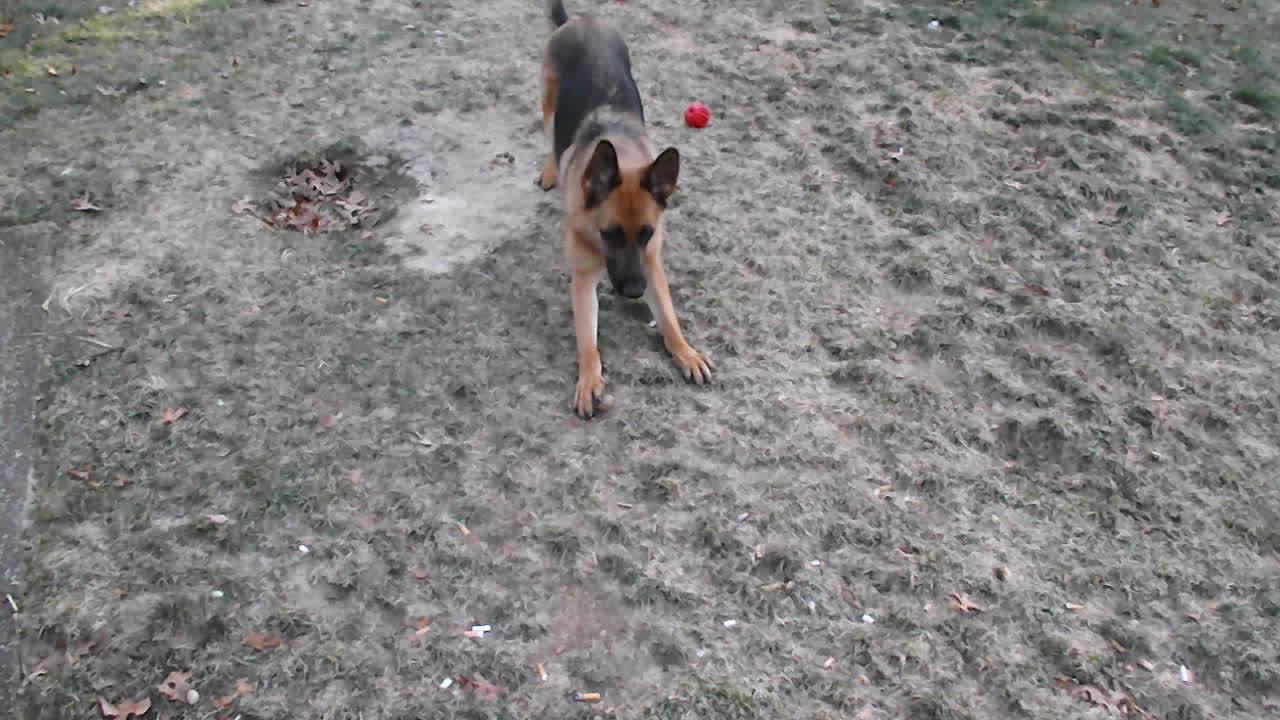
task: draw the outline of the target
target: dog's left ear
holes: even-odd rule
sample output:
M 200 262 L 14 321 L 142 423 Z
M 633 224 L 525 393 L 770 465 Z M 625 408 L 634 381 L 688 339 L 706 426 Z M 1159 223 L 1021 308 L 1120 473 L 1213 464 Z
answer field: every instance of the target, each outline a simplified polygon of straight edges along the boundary
M 643 188 L 651 193 L 660 206 L 665 207 L 668 199 L 676 189 L 680 166 L 680 156 L 678 150 L 674 147 L 669 147 L 658 155 L 649 167 L 643 181 Z

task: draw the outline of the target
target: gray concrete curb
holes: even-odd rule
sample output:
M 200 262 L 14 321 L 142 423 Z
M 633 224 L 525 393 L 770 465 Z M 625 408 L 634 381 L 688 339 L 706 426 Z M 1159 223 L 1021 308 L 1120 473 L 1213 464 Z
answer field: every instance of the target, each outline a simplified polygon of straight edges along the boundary
M 52 250 L 58 227 L 49 221 L 27 225 L 0 229 L 0 707 L 16 709 L 20 687 L 20 655 L 16 613 L 8 598 L 21 599 L 23 555 L 22 539 L 29 496 L 30 473 L 34 459 L 33 436 L 36 391 L 45 318 L 40 306 L 50 286 Z

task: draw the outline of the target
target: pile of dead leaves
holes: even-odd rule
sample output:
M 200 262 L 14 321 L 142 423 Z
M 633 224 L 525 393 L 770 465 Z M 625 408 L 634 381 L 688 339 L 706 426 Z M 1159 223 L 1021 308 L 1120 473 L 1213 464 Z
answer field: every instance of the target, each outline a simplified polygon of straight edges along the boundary
M 309 234 L 371 227 L 376 224 L 381 212 L 364 193 L 354 189 L 354 174 L 337 162 L 321 157 L 316 167 L 305 167 L 289 172 L 274 186 L 265 206 L 250 199 L 241 200 L 236 206 L 237 212 L 247 212 L 273 228 L 297 230 Z
M 1119 693 L 1111 693 L 1102 688 L 1092 685 L 1081 684 L 1072 678 L 1060 675 L 1055 677 L 1056 685 L 1074 698 L 1104 710 L 1108 715 L 1115 714 L 1121 717 L 1130 717 L 1139 720 L 1155 720 L 1154 716 L 1138 707 L 1133 697 Z

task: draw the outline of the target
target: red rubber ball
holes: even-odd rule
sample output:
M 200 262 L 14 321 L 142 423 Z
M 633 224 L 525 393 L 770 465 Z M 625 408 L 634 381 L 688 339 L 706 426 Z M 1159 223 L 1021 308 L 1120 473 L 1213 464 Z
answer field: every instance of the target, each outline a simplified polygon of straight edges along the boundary
M 685 121 L 688 126 L 695 128 L 702 128 L 706 126 L 710 119 L 710 111 L 702 102 L 694 102 L 689 105 L 684 114 Z

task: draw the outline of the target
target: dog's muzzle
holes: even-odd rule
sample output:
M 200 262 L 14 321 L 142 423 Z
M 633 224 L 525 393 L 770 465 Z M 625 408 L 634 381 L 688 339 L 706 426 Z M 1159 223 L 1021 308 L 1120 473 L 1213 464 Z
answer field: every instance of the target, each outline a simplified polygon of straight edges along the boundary
M 645 278 L 636 278 L 619 280 L 611 278 L 611 282 L 616 293 L 628 299 L 637 299 L 643 297 L 647 286 Z

